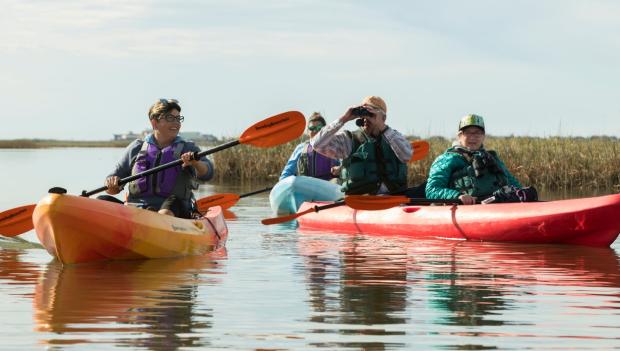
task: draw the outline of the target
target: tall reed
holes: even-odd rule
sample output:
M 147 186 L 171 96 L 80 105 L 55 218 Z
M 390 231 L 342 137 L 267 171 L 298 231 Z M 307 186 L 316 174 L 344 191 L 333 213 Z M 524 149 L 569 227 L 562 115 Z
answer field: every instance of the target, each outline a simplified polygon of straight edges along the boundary
M 550 137 L 546 138 L 528 137 L 499 137 L 487 136 L 485 147 L 490 150 L 495 150 L 508 168 L 523 185 L 533 185 L 540 189 L 563 190 L 580 190 L 603 189 L 610 191 L 620 191 L 620 140 L 610 137 Z M 303 138 L 284 145 L 265 149 L 242 145 L 219 152 L 213 155 L 216 171 L 216 180 L 222 181 L 261 182 L 275 182 L 294 148 Z M 432 137 L 427 139 L 431 145 L 429 155 L 424 159 L 409 164 L 408 176 L 411 185 L 419 184 L 425 180 L 433 160 L 447 149 L 453 141 L 440 137 Z

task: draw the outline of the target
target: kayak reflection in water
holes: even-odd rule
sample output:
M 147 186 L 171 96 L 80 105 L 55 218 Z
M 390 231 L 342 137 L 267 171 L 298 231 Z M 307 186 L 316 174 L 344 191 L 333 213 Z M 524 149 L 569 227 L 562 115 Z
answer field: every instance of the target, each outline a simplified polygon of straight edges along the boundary
M 37 283 L 33 298 L 35 329 L 40 332 L 48 332 L 41 337 L 41 343 L 50 346 L 69 340 L 76 345 L 89 345 L 103 342 L 108 348 L 128 345 L 131 349 L 174 350 L 185 347 L 204 346 L 197 333 L 211 327 L 212 307 L 204 301 L 198 301 L 198 286 L 218 284 L 217 280 L 210 278 L 209 272 L 217 269 L 218 259 L 227 257 L 224 249 L 216 255 L 207 255 L 168 259 L 115 261 L 97 262 L 85 265 L 63 265 L 57 261 L 52 261 Z
M 178 136 L 184 116 L 180 115 L 181 109 L 178 101 L 174 99 L 160 99 L 149 108 L 148 115 L 153 131 L 143 139 L 137 139 L 127 147 L 124 154 L 113 171 L 106 179 L 107 193 L 111 195 L 118 194 L 122 189 L 119 185 L 120 179 L 143 172 L 155 167 L 181 159 L 183 163 L 128 183 L 128 193 L 127 202 L 141 207 L 158 211 L 163 214 L 184 218 L 191 218 L 193 211 L 194 196 L 192 191 L 197 189 L 200 181 L 210 180 L 213 176 L 213 164 L 206 157 L 196 160 L 193 156 L 201 150 L 197 145 Z M 97 198 L 110 201 L 122 202 L 112 196 L 104 195 Z
M 536 190 L 532 187 L 523 188 L 516 178 L 512 175 L 495 151 L 485 149 L 483 143 L 485 139 L 485 125 L 482 116 L 470 114 L 463 117 L 460 122 L 456 140 L 453 145 L 435 160 L 431 167 L 425 190 L 426 197 L 430 199 L 459 199 L 463 204 L 468 205 L 480 202 L 486 203 L 497 202 L 523 202 L 538 201 Z

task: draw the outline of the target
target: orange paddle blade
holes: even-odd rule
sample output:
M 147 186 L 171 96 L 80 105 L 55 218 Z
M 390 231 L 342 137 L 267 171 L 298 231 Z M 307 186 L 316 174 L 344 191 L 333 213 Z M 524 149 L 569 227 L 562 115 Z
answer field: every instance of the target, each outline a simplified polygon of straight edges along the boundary
M 24 233 L 33 229 L 34 227 L 32 220 L 32 216 L 35 206 L 36 205 L 32 204 L 11 209 L 0 213 L 0 234 L 4 236 L 11 237 Z
M 411 200 L 405 196 L 383 196 L 361 195 L 349 195 L 345 197 L 345 203 L 350 207 L 354 209 L 361 210 L 381 210 L 391 208 L 399 205 L 408 203 Z
M 428 155 L 430 147 L 430 145 L 427 141 L 423 140 L 419 140 L 411 142 L 411 145 L 413 149 L 413 155 L 409 162 L 416 161 L 423 159 Z
M 313 207 L 306 210 L 302 212 L 296 213 L 290 215 L 279 217 L 270 218 L 261 220 L 261 223 L 265 225 L 269 225 L 288 222 L 293 220 L 308 213 L 311 213 L 316 211 L 317 210 Z
M 289 111 L 268 118 L 259 122 L 245 130 L 239 139 L 240 144 L 248 144 L 259 147 L 271 147 L 291 141 L 301 136 L 304 132 L 306 123 L 305 118 L 301 112 L 295 111 Z
M 199 212 L 206 212 L 209 207 L 220 206 L 224 209 L 229 208 L 236 204 L 239 199 L 240 199 L 239 195 L 230 193 L 225 193 L 221 194 L 218 194 L 202 198 L 196 201 Z
M 233 220 L 237 218 L 236 214 L 230 210 L 224 209 L 223 212 L 224 218 L 228 220 Z

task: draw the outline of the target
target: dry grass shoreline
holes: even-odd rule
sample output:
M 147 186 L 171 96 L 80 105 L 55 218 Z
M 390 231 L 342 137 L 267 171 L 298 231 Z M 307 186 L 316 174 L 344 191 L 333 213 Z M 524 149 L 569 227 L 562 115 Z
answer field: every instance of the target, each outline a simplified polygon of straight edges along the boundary
M 620 192 L 620 143 L 617 138 L 601 137 L 582 138 L 570 137 L 535 138 L 531 137 L 496 137 L 488 136 L 485 145 L 487 149 L 496 151 L 509 169 L 524 186 L 532 185 L 540 189 L 548 189 L 558 191 L 571 191 L 600 189 L 606 192 Z M 268 149 L 260 149 L 243 145 L 213 154 L 218 181 L 236 180 L 245 181 L 268 181 L 275 182 L 294 148 L 301 140 Z M 432 137 L 427 139 L 431 145 L 429 154 L 425 159 L 409 164 L 408 178 L 410 185 L 419 184 L 427 177 L 429 169 L 434 159 L 450 147 L 452 140 L 440 137 Z
M 509 169 L 524 185 L 533 185 L 541 189 L 566 190 L 583 190 L 602 189 L 616 192 L 620 191 L 620 141 L 614 137 L 550 137 L 546 138 L 524 137 L 498 137 L 488 136 L 485 145 L 487 149 L 496 151 Z M 272 148 L 259 148 L 241 145 L 218 152 L 212 155 L 216 170 L 216 181 L 225 182 L 275 182 L 294 148 L 303 139 L 299 139 L 292 142 Z M 0 148 L 42 148 L 65 147 L 125 147 L 130 141 L 93 141 L 31 140 L 0 140 Z M 409 176 L 410 184 L 420 184 L 426 177 L 432 161 L 447 148 L 451 145 L 451 140 L 440 137 L 427 138 L 431 146 L 429 154 L 425 159 L 409 164 Z
M 0 149 L 23 149 L 44 148 L 67 147 L 126 147 L 131 141 L 122 140 L 116 141 L 81 141 L 65 140 L 43 139 L 14 139 L 12 140 L 0 140 Z

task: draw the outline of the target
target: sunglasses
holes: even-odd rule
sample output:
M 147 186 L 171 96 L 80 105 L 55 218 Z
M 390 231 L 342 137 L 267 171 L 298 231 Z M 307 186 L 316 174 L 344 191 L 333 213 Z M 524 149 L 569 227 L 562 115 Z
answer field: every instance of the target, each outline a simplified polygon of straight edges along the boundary
M 163 116 L 161 116 L 156 120 L 161 121 L 159 120 L 164 119 L 168 122 L 172 122 L 176 121 L 180 123 L 182 123 L 184 120 L 184 116 L 180 115 L 179 116 L 175 116 L 171 114 L 167 114 Z
M 308 130 L 309 130 L 314 132 L 319 131 L 325 126 L 321 124 L 318 125 L 310 126 L 309 125 Z
M 173 103 L 179 104 L 179 101 L 175 99 L 165 99 L 161 98 L 160 100 L 159 98 L 160 104 L 161 102 L 164 106 L 168 106 L 168 104 Z

